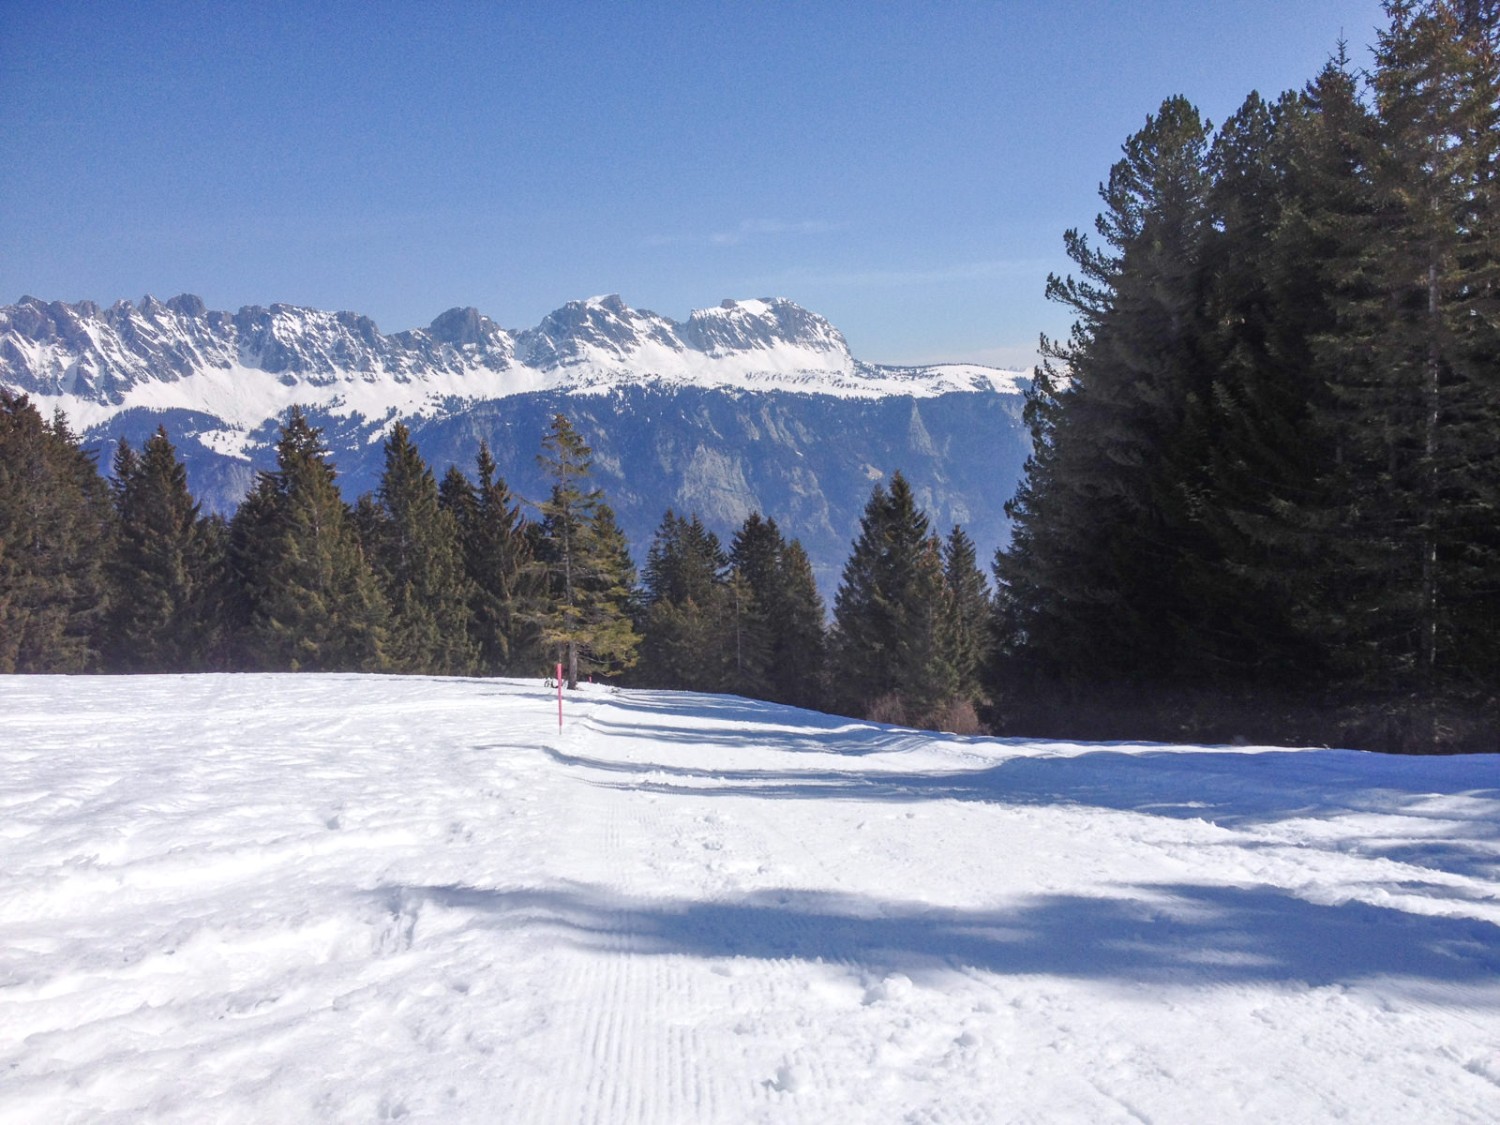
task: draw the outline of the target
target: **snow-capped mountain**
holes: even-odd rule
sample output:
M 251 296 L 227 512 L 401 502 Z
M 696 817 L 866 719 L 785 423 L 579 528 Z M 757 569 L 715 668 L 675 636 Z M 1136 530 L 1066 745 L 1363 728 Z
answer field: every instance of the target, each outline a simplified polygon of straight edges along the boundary
M 230 511 L 271 457 L 277 422 L 293 404 L 306 408 L 323 427 L 348 497 L 373 487 L 381 468 L 380 441 L 395 419 L 405 420 L 439 473 L 451 462 L 469 470 L 480 438 L 488 439 L 508 480 L 521 491 L 540 488 L 533 461 L 540 435 L 558 410 L 572 417 L 596 450 L 598 473 L 634 543 L 642 546 L 667 506 L 698 512 L 724 532 L 756 509 L 775 516 L 807 545 L 827 587 L 836 575 L 872 482 L 902 468 L 940 525 L 963 521 L 984 550 L 1003 539 L 1002 506 L 1026 456 L 1019 423 L 1021 374 L 966 363 L 897 369 L 860 362 L 828 320 L 785 299 L 727 300 L 678 322 L 608 296 L 570 302 L 532 328 L 508 330 L 472 308 L 451 308 L 423 329 L 383 335 L 368 316 L 278 304 L 224 313 L 184 294 L 167 301 L 49 303 L 29 297 L 0 309 L 0 385 L 27 394 L 45 414 L 57 409 L 101 451 L 123 435 L 136 443 L 163 424 L 186 460 L 194 491 L 213 509 Z
M 508 331 L 472 308 L 448 310 L 425 329 L 383 335 L 368 317 L 279 304 L 231 313 L 208 310 L 197 296 L 183 295 L 164 302 L 149 297 L 102 308 L 90 302 L 68 304 L 27 298 L 0 310 L 0 382 L 29 394 L 41 406 L 60 406 L 85 428 L 129 409 L 205 409 L 246 434 L 294 401 L 342 417 L 429 416 L 454 410 L 460 401 L 486 401 L 540 391 L 599 393 L 633 385 L 792 391 L 842 397 L 931 396 L 958 391 L 1015 389 L 1017 373 L 963 364 L 903 369 L 856 362 L 841 334 L 823 318 L 785 299 L 724 301 L 719 307 L 694 311 L 685 324 L 627 306 L 617 295 L 567 303 L 532 329 Z

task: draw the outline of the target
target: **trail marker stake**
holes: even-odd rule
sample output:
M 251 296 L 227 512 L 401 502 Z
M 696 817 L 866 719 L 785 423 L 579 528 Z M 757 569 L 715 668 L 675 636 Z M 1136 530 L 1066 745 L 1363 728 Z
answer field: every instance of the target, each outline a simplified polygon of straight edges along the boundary
M 562 662 L 557 662 L 555 672 L 555 678 L 557 685 L 558 721 L 559 731 L 561 731 L 563 726 L 562 672 L 563 668 Z

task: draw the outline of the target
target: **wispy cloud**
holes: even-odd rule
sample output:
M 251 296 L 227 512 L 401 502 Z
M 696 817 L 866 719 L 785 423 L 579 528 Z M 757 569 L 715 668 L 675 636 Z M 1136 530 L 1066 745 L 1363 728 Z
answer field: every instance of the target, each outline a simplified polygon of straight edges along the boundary
M 790 236 L 816 236 L 845 229 L 845 224 L 814 220 L 791 221 L 775 219 L 747 219 L 741 221 L 733 228 L 711 232 L 656 236 L 646 239 L 646 244 L 651 246 L 684 245 L 737 246 L 756 239 Z
M 1038 274 L 1052 268 L 1052 263 L 1039 259 L 1003 259 L 960 263 L 922 268 L 827 271 L 793 270 L 780 276 L 785 283 L 859 288 L 897 287 L 942 284 Z
M 791 235 L 817 235 L 835 232 L 841 228 L 840 224 L 813 220 L 794 222 L 761 219 L 757 220 L 744 220 L 733 230 L 714 233 L 709 240 L 714 245 L 736 245 L 757 237 Z

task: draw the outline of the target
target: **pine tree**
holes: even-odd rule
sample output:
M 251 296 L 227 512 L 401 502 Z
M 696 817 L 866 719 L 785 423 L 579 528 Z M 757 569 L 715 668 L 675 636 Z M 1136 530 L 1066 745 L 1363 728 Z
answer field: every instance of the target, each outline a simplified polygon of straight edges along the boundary
M 213 534 L 188 489 L 185 467 L 179 460 L 164 428 L 158 428 L 138 456 L 122 438 L 114 462 L 114 495 L 118 532 L 106 568 L 112 592 L 105 627 L 106 663 L 112 670 L 150 672 L 189 671 L 207 662 L 211 648 L 216 556 Z
M 1401 3 L 1387 4 L 1392 26 L 1380 36 L 1371 84 L 1380 121 L 1380 155 L 1372 172 L 1380 234 L 1367 258 L 1379 301 L 1352 310 L 1355 322 L 1371 335 L 1383 359 L 1378 399 L 1406 428 L 1385 442 L 1386 514 L 1399 545 L 1381 616 L 1407 633 L 1386 649 L 1411 671 L 1410 683 L 1430 693 L 1452 678 L 1495 682 L 1494 642 L 1467 629 L 1466 618 L 1493 619 L 1495 430 L 1500 417 L 1500 331 L 1494 314 L 1500 281 L 1500 225 L 1497 221 L 1495 179 L 1500 162 L 1500 66 L 1497 61 L 1500 15 L 1492 5 L 1453 2 Z
M 748 698 L 767 699 L 771 690 L 771 669 L 775 632 L 748 578 L 736 567 L 731 566 L 717 592 L 715 600 L 719 644 L 719 690 Z
M 643 676 L 650 685 L 682 690 L 711 691 L 719 689 L 724 638 L 719 633 L 719 601 L 722 575 L 727 563 L 717 537 L 706 530 L 696 515 L 690 520 L 668 509 L 651 542 L 643 575 L 643 610 L 641 622 Z
M 941 621 L 941 566 L 939 561 L 936 588 L 931 588 L 929 520 L 918 508 L 905 477 L 894 473 L 889 491 L 877 483 L 862 515 L 861 527 L 836 596 L 832 658 L 832 688 L 835 705 L 848 714 L 871 715 L 877 710 L 895 722 L 910 721 L 913 707 L 925 714 L 928 673 L 941 680 L 942 676 L 922 664 L 939 658 L 942 646 L 931 634 Z M 937 608 L 922 604 L 923 597 L 933 598 Z
M 952 702 L 960 696 L 961 680 L 955 661 L 954 621 L 944 575 L 941 544 L 936 537 L 928 537 L 921 545 L 909 585 L 901 594 L 900 616 L 904 624 L 896 645 L 895 696 L 899 703 L 900 722 L 931 729 L 940 726 Z
M 238 614 L 243 623 L 239 645 L 246 663 L 265 670 L 376 671 L 385 667 L 384 647 L 389 609 L 363 552 L 350 514 L 341 499 L 320 436 L 299 408 L 293 407 L 277 444 L 277 470 L 261 474 L 256 487 L 241 505 L 231 525 L 230 555 L 238 591 Z
M 496 470 L 496 465 L 487 443 L 482 442 L 476 460 L 478 483 L 473 486 L 456 468 L 451 466 L 440 488 L 440 502 L 457 520 L 467 575 L 471 585 L 471 632 L 479 641 L 481 667 L 490 674 L 520 674 L 534 671 L 542 658 L 533 623 L 541 591 L 532 564 L 532 546 L 520 505 Z
M 788 542 L 781 553 L 778 581 L 780 593 L 772 620 L 775 626 L 772 644 L 770 681 L 771 698 L 799 707 L 818 709 L 825 706 L 828 694 L 826 610 L 814 577 L 809 557 L 799 540 Z
M 985 575 L 978 567 L 975 545 L 961 526 L 955 525 L 943 547 L 943 598 L 948 619 L 945 628 L 950 648 L 948 659 L 954 674 L 954 695 L 977 704 L 983 697 L 982 681 L 991 655 L 992 641 L 991 627 L 992 607 Z
M 469 637 L 469 607 L 472 594 L 465 571 L 458 526 L 455 517 L 441 507 L 435 477 L 412 442 L 408 428 L 397 421 L 385 445 L 385 466 L 373 511 L 358 522 L 370 524 L 364 541 L 390 607 L 386 654 L 394 670 L 452 675 L 470 672 L 478 659 L 478 647 Z
M 91 455 L 84 451 L 60 411 L 48 424 L 26 397 L 0 388 L 0 672 L 83 672 L 97 667 L 99 623 L 107 604 L 103 562 L 114 532 L 109 491 Z
M 780 702 L 810 708 L 821 706 L 824 700 L 826 651 L 825 608 L 814 581 L 808 557 L 798 541 L 786 542 L 776 522 L 757 513 L 748 516 L 733 538 L 729 558 L 732 573 L 741 576 L 751 595 L 739 612 L 744 632 L 743 650 L 753 654 L 744 665 L 756 687 L 740 689 L 740 694 L 752 694 Z
M 536 617 L 542 643 L 563 664 L 569 687 L 576 687 L 581 668 L 592 665 L 607 673 L 626 669 L 634 663 L 639 640 L 630 617 L 635 575 L 622 534 L 600 490 L 588 487 L 593 453 L 565 416 L 558 414 L 543 441 L 543 453 L 537 460 L 552 483 L 550 498 L 540 506 L 543 517 L 538 537 L 537 567 L 548 583 L 547 601 Z
M 1210 549 L 1191 502 L 1199 482 L 1184 474 L 1184 454 L 1203 447 L 1188 408 L 1191 396 L 1208 394 L 1203 259 L 1210 232 L 1206 154 L 1209 128 L 1185 99 L 1172 98 L 1129 141 L 1100 194 L 1107 207 L 1095 223 L 1107 250 L 1097 250 L 1077 231 L 1066 232 L 1065 245 L 1082 276 L 1048 280 L 1048 296 L 1070 308 L 1077 318 L 1066 345 L 1043 338 L 1043 360 L 1027 398 L 1025 416 L 1033 434 L 1033 452 L 1018 492 L 1006 509 L 1013 522 L 1012 545 L 996 559 L 999 625 L 1010 653 L 1022 652 L 1034 679 L 1075 691 L 1089 681 L 1159 679 L 1184 662 L 1176 639 L 1193 609 L 1184 596 L 1183 567 Z M 1175 447 L 1180 456 L 1164 460 L 1162 452 Z

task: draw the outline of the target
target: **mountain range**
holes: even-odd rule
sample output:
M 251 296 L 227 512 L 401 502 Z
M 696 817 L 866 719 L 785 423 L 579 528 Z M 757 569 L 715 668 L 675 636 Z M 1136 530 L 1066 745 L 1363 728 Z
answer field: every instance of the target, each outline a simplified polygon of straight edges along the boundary
M 0 309 L 0 385 L 26 394 L 46 413 L 59 408 L 107 467 L 110 447 L 122 436 L 137 444 L 163 424 L 186 463 L 193 492 L 211 510 L 232 512 L 260 470 L 273 466 L 278 423 L 291 405 L 301 405 L 323 430 L 347 499 L 375 487 L 383 466 L 382 437 L 401 419 L 439 475 L 452 463 L 471 473 L 480 440 L 485 438 L 512 489 L 533 501 L 546 489 L 535 462 L 541 436 L 555 413 L 567 414 L 594 449 L 595 472 L 640 559 L 666 507 L 699 515 L 723 536 L 758 509 L 806 545 L 825 593 L 832 591 L 872 485 L 902 470 L 939 531 L 961 522 L 987 555 L 1007 534 L 1003 510 L 1030 449 L 1020 415 L 1026 375 L 968 363 L 894 368 L 860 362 L 828 320 L 785 299 L 727 300 L 678 322 L 608 296 L 567 303 L 530 329 L 508 330 L 472 308 L 451 308 L 423 329 L 383 335 L 368 316 L 281 304 L 215 312 L 193 295 L 112 304 L 46 302 L 28 297 Z

